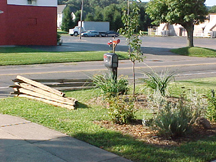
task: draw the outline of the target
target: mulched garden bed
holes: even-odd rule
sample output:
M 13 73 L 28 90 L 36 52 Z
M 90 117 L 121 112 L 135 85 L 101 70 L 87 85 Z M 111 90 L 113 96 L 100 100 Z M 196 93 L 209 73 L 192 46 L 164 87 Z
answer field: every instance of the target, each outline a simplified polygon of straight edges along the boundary
M 141 122 L 142 121 L 138 121 L 130 124 L 125 124 L 119 125 L 121 124 L 114 124 L 113 122 L 104 120 L 102 121 L 94 121 L 94 123 L 99 125 L 102 127 L 113 130 L 121 132 L 124 135 L 129 135 L 136 139 L 140 139 L 139 140 L 149 144 L 151 144 L 162 147 L 177 146 L 185 142 L 194 141 L 196 141 L 203 138 L 212 136 L 216 135 L 216 123 L 211 123 L 212 128 L 210 129 L 205 129 L 201 126 L 198 126 L 194 125 L 193 128 L 193 132 L 183 137 L 179 137 L 174 139 L 167 139 L 160 137 L 157 136 L 155 131 L 152 130 L 148 127 L 144 127 Z
M 129 124 L 116 124 L 111 121 L 107 121 L 104 120 L 100 121 L 94 121 L 94 123 L 99 125 L 104 128 L 112 130 L 121 132 L 124 135 L 128 135 L 134 138 L 149 144 L 155 145 L 161 147 L 165 147 L 178 146 L 183 143 L 192 141 L 196 141 L 203 138 L 208 137 L 210 137 L 216 135 L 216 123 L 211 123 L 211 129 L 205 129 L 201 126 L 195 125 L 193 125 L 193 131 L 189 134 L 183 137 L 170 138 L 168 139 L 161 137 L 157 136 L 155 131 L 152 130 L 148 127 L 142 125 L 142 120 L 137 120 Z M 145 98 L 144 96 L 140 96 L 139 95 L 138 100 L 139 103 L 135 103 L 141 108 L 146 108 Z M 102 102 L 101 98 L 98 98 L 93 100 L 94 104 L 100 104 L 104 106 L 105 106 L 104 102 Z

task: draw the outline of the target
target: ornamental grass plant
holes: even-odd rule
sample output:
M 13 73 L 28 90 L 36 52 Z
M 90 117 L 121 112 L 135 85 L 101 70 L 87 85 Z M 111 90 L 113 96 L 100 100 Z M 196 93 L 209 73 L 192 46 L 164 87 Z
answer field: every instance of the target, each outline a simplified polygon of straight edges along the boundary
M 144 76 L 145 75 L 149 78 L 145 79 L 144 80 L 144 84 L 145 82 L 146 86 L 154 90 L 159 90 L 159 91 L 163 97 L 164 96 L 165 96 L 167 92 L 167 88 L 169 83 L 174 79 L 174 76 L 175 72 L 170 72 L 167 70 L 163 72 L 163 71 L 159 74 L 152 70 L 151 72 L 144 72 Z
M 96 86 L 96 87 L 100 89 L 102 94 L 105 98 L 108 97 L 116 96 L 120 94 L 126 94 L 129 88 L 128 87 L 128 79 L 127 81 L 126 77 L 121 76 L 115 80 L 111 74 L 106 73 L 104 74 L 98 75 L 94 75 L 93 77 L 93 81 Z

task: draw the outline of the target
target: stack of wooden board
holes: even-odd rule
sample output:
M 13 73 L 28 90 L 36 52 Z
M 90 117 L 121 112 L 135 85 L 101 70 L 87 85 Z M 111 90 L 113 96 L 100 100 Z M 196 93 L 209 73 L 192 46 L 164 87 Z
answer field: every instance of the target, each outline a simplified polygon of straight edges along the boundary
M 36 81 L 53 88 L 57 89 L 61 91 L 63 90 L 66 91 L 71 90 L 69 91 L 74 90 L 90 89 L 95 88 L 95 86 L 92 79 L 34 79 L 34 81 Z
M 24 97 L 32 99 L 34 99 L 50 104 L 70 109 L 75 109 L 77 101 L 77 100 L 73 98 L 69 98 L 65 97 L 65 94 L 61 92 L 60 91 L 49 87 L 43 84 L 24 77 L 22 76 L 17 76 L 15 80 L 13 80 L 14 84 L 15 85 L 11 86 L 14 90 L 14 94 L 19 97 Z

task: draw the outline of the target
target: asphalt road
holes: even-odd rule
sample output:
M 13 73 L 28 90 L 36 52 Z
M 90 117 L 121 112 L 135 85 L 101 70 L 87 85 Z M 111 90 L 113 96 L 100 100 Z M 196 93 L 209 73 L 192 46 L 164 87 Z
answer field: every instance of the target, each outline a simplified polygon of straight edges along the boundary
M 158 72 L 164 71 L 167 69 L 170 71 L 176 71 L 176 80 L 185 79 L 207 77 L 211 77 L 216 76 L 216 58 L 202 58 L 182 56 L 176 55 L 168 51 L 173 48 L 186 47 L 186 38 L 182 37 L 148 37 L 146 36 L 141 38 L 143 42 L 142 46 L 142 50 L 144 53 L 145 58 L 144 62 L 136 62 L 136 78 L 144 78 L 143 71 L 151 70 L 151 68 Z M 15 66 L 4 66 L 0 67 L 0 97 L 10 96 L 9 95 L 13 90 L 7 87 L 13 84 L 12 81 L 17 75 L 21 75 L 28 78 L 37 79 L 55 79 L 84 78 L 88 78 L 97 73 L 107 72 L 107 67 L 106 69 L 102 61 L 95 62 L 68 63 L 58 64 L 35 65 Z M 38 48 L 47 51 L 106 51 L 111 50 L 107 43 L 111 38 L 104 37 L 94 38 L 82 38 L 81 40 L 77 37 L 63 36 L 63 45 L 54 47 L 40 46 L 35 46 L 32 48 Z M 128 75 L 129 79 L 132 78 L 131 62 L 127 60 L 119 61 L 118 75 Z M 195 38 L 194 41 L 195 46 L 197 46 L 209 48 L 216 49 L 216 39 L 202 38 Z M 121 41 L 119 45 L 116 48 L 117 51 L 127 51 L 128 49 L 126 41 L 123 37 L 118 37 Z
M 39 48 L 44 50 L 47 51 L 104 51 L 111 50 L 111 49 L 107 44 L 107 43 L 114 38 L 110 37 L 82 37 L 81 40 L 77 37 L 69 36 L 62 36 L 63 41 L 63 45 L 50 48 L 49 46 L 43 47 L 44 46 L 39 47 L 35 47 L 35 48 Z M 142 38 L 141 36 L 142 44 L 142 51 L 147 54 L 152 54 L 161 55 L 165 54 L 166 56 L 168 51 L 173 48 L 178 48 L 187 46 L 186 38 L 184 37 L 155 37 L 143 36 Z M 194 45 L 196 46 L 208 48 L 216 49 L 216 39 L 206 38 L 194 38 Z M 126 51 L 128 50 L 127 43 L 126 39 L 122 37 L 118 37 L 115 39 L 120 39 L 120 43 L 116 48 L 117 51 Z

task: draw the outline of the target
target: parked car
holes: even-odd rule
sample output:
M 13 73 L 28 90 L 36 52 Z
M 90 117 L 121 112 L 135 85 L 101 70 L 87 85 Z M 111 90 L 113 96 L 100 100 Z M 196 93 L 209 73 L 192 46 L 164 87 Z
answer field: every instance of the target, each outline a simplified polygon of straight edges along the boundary
M 98 37 L 99 36 L 99 32 L 98 32 L 94 30 L 89 30 L 83 33 L 81 33 L 81 36 L 86 37 Z
M 108 31 L 104 33 L 103 32 L 102 36 L 109 37 L 118 37 L 119 35 L 119 33 L 114 31 Z

